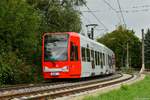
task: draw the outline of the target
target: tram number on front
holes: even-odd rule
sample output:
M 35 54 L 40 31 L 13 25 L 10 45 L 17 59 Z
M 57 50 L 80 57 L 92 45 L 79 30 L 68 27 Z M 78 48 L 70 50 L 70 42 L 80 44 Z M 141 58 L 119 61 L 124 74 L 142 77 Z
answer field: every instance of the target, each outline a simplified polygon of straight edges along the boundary
M 51 72 L 51 76 L 58 76 L 59 74 L 59 72 Z

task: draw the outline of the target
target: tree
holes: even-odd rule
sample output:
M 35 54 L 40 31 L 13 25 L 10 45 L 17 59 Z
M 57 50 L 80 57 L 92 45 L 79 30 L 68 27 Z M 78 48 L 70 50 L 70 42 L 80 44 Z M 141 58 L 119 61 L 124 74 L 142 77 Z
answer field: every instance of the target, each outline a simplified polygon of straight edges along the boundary
M 38 30 L 40 26 L 41 20 L 41 16 L 40 16 L 38 11 L 36 11 L 29 5 L 23 0 L 4 0 L 0 2 L 0 28 L 0 75 L 0 84 L 10 84 L 15 83 L 19 81 L 20 83 L 23 82 L 31 81 L 32 72 L 31 72 L 33 67 L 29 66 L 32 64 L 32 54 L 35 47 L 38 42 L 37 41 L 36 33 Z
M 42 16 L 43 14 L 43 21 L 42 26 L 43 26 L 41 31 L 44 32 L 62 32 L 71 31 L 80 32 L 81 28 L 81 26 L 80 13 L 76 10 L 74 9 L 74 5 L 81 5 L 86 2 L 84 1 L 86 0 L 37 0 L 39 1 L 35 0 L 28 0 L 26 1 L 36 9 L 39 9 L 41 13 Z
M 77 6 L 81 6 L 85 4 L 86 2 L 86 0 L 37 0 L 39 1 L 35 0 L 27 0 L 28 3 L 37 7 L 37 6 L 41 5 L 39 6 L 45 9 L 42 10 L 46 9 L 45 10 L 50 7 L 48 7 L 49 5 L 48 4 L 52 3 L 56 3 L 62 6 L 66 6 L 70 7 Z M 47 6 L 46 7 L 46 5 L 47 5 Z
M 144 39 L 145 43 L 145 63 L 147 68 L 149 68 L 150 66 L 150 29 L 148 29 L 146 34 L 145 37 L 145 41 Z
M 120 68 L 121 67 L 127 66 L 126 65 L 127 46 L 127 42 L 129 45 L 129 60 L 130 66 L 135 67 L 139 67 L 141 64 L 141 52 L 139 51 L 141 51 L 140 47 L 141 49 L 141 44 L 140 40 L 136 37 L 133 30 L 128 30 L 121 26 L 120 25 L 117 29 L 112 32 L 108 33 L 102 37 L 96 40 L 101 43 L 102 43 L 108 47 L 115 52 L 116 62 L 116 66 Z
M 61 3 L 61 5 L 65 5 L 70 6 L 68 5 L 73 6 L 81 6 L 85 4 L 86 2 L 86 0 L 62 0 Z M 59 0 L 59 1 L 60 1 L 61 0 Z

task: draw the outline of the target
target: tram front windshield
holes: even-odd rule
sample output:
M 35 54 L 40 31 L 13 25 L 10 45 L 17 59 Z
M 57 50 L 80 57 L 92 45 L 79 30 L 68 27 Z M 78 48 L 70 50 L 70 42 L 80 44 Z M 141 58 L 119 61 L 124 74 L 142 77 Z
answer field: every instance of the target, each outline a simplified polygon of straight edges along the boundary
M 68 59 L 68 55 L 67 57 L 68 52 L 67 47 L 68 49 L 68 34 L 49 34 L 45 36 L 44 39 L 44 60 L 47 61 L 64 61 Z

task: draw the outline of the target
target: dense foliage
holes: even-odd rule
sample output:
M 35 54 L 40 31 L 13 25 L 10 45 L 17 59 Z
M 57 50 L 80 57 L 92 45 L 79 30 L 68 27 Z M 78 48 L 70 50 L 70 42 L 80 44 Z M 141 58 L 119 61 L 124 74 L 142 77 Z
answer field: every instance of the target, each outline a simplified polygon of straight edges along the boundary
M 98 42 L 105 44 L 107 46 L 115 52 L 116 62 L 116 66 L 120 68 L 121 67 L 122 67 L 126 66 L 127 52 L 127 42 L 129 45 L 129 65 L 133 67 L 140 67 L 141 63 L 141 43 L 139 39 L 135 36 L 134 31 L 126 29 L 121 26 L 119 26 L 115 31 L 108 33 L 102 37 L 98 39 Z
M 0 80 L 0 84 L 9 84 L 22 83 L 34 81 L 41 73 L 41 36 L 43 32 L 74 31 L 79 32 L 81 28 L 81 24 L 79 14 L 79 12 L 74 9 L 75 5 L 78 6 L 83 4 L 84 0 L 69 0 L 71 1 L 65 0 L 2 0 L 0 3 L 0 24 L 1 22 L 0 29 Z
M 76 10 L 74 8 L 74 3 L 75 5 L 77 1 L 80 2 L 78 1 L 82 1 L 84 0 L 27 0 L 28 3 L 36 9 L 38 9 L 41 13 L 42 17 L 43 16 L 42 31 L 47 32 L 61 32 L 72 31 L 79 32 L 81 29 L 80 15 L 79 15 L 80 13 Z
M 0 46 L 1 44 L 0 51 L 0 83 L 2 84 L 19 82 L 30 81 L 31 79 L 32 78 L 27 78 L 32 75 L 31 65 L 32 61 L 31 61 L 33 50 L 37 42 L 35 34 L 39 28 L 39 27 L 41 20 L 41 19 L 37 11 L 36 11 L 24 1 L 22 0 L 4 0 L 0 2 L 0 24 L 1 22 L 0 29 Z
M 150 29 L 148 29 L 146 34 L 145 37 L 145 63 L 147 68 L 150 68 Z

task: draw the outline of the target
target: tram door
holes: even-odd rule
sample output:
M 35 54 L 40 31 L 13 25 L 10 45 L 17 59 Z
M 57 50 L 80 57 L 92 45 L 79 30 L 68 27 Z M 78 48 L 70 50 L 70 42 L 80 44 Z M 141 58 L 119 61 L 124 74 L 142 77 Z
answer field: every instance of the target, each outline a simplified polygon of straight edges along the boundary
M 70 47 L 69 45 L 70 49 L 70 65 L 71 63 L 70 67 L 71 65 L 70 72 L 71 74 L 76 75 L 80 75 L 81 70 L 80 72 L 81 69 L 80 67 L 81 65 L 80 58 L 79 54 L 80 56 L 80 51 L 79 44 L 80 40 L 79 42 L 79 38 L 75 37 L 72 37 L 70 43 Z
M 94 50 L 91 50 L 91 59 L 92 69 L 95 69 L 95 65 L 94 58 Z

